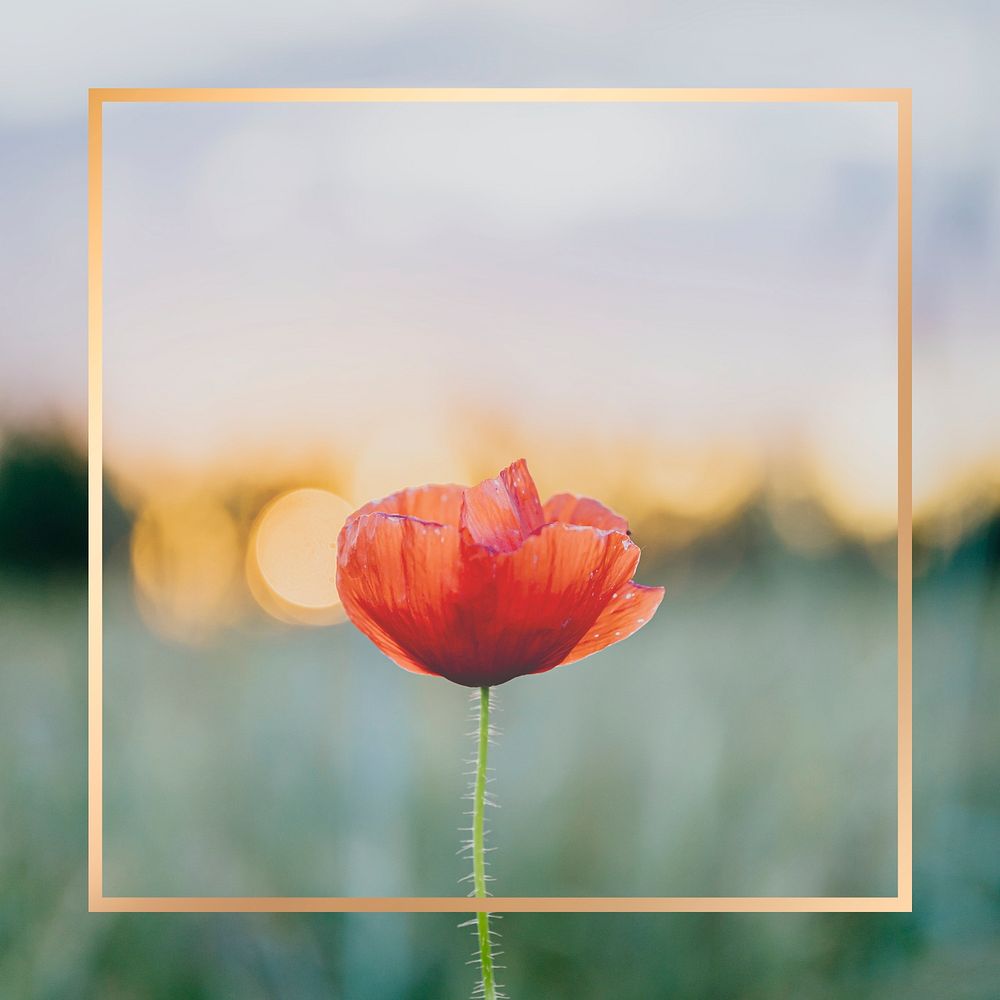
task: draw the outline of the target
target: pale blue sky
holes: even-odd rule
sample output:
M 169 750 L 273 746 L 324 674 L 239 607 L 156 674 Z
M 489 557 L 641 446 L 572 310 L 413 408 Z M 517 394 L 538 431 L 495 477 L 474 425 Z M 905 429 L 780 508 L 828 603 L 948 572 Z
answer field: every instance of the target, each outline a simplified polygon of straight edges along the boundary
M 998 8 L 986 3 L 775 3 L 759 4 L 483 5 L 471 10 L 451 3 L 347 4 L 291 3 L 266 13 L 238 5 L 174 4 L 169 9 L 100 2 L 84 6 L 61 3 L 24 4 L 10 11 L 0 47 L 0 281 L 4 311 L 0 365 L 0 417 L 58 412 L 79 420 L 85 393 L 85 88 L 90 85 L 264 84 L 873 85 L 910 85 L 914 88 L 915 204 L 916 473 L 928 490 L 1000 450 L 995 384 L 1000 348 L 995 334 L 999 268 L 997 179 L 1000 142 L 992 108 L 1000 77 L 994 58 Z M 857 157 L 848 140 L 845 155 L 834 142 L 824 188 L 798 189 L 802 174 L 784 178 L 772 210 L 795 201 L 828 211 L 824 242 L 792 261 L 808 294 L 821 295 L 805 270 L 819 261 L 837 281 L 828 321 L 847 308 L 858 289 L 857 275 L 837 269 L 865 239 L 883 182 L 879 157 Z M 705 157 L 693 161 L 706 197 L 687 205 L 675 197 L 664 209 L 685 219 L 693 245 L 722 228 L 719 253 L 743 260 L 746 247 L 761 246 L 752 266 L 762 269 L 781 256 L 739 211 L 742 196 L 720 201 L 720 176 L 697 172 Z M 598 173 L 584 185 L 542 188 L 534 204 L 517 189 L 495 221 L 525 241 L 540 213 L 553 212 L 562 226 L 605 205 L 621 206 L 616 189 Z M 370 205 L 388 176 L 370 172 L 371 136 L 338 166 L 362 183 L 358 206 Z M 639 171 L 635 213 L 648 217 L 650 201 L 667 195 Z M 790 128 L 775 135 L 783 161 L 810 136 Z M 225 226 L 225 209 L 212 197 L 200 220 Z M 401 198 L 414 232 L 429 221 L 409 197 Z M 469 195 L 496 207 L 488 188 Z M 211 190 L 211 159 L 206 157 L 203 184 Z M 227 192 L 237 208 L 242 189 Z

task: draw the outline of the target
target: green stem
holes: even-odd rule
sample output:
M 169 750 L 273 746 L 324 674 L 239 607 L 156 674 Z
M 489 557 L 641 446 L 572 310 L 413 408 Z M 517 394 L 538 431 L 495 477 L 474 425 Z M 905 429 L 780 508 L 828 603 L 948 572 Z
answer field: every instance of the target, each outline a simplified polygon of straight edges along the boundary
M 484 813 L 486 798 L 488 746 L 489 742 L 490 687 L 481 687 L 480 692 L 480 710 L 477 759 L 473 809 L 473 864 L 474 894 L 476 898 L 487 898 L 484 850 Z M 488 912 L 479 912 L 477 916 L 478 935 L 482 976 L 482 1000 L 497 1000 Z

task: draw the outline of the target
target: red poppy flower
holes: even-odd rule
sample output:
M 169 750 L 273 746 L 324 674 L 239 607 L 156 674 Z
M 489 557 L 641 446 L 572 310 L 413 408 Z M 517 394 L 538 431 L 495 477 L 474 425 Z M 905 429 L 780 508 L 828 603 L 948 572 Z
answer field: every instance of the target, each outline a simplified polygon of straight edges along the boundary
M 579 660 L 633 634 L 653 616 L 663 596 L 663 588 L 641 586 L 631 581 L 641 553 L 628 535 L 627 521 L 597 501 L 559 493 L 543 506 L 525 462 L 521 460 L 475 487 L 433 485 L 408 489 L 365 505 L 349 517 L 338 538 L 337 587 L 349 618 L 393 661 L 409 671 L 440 676 L 465 686 L 489 686 Z

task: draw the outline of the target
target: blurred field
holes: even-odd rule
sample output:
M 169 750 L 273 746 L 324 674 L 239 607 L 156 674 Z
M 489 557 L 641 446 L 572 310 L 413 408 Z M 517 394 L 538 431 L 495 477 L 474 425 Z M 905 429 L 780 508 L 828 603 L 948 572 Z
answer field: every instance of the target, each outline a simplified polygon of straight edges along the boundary
M 895 867 L 895 597 L 892 583 L 860 565 L 805 565 L 778 552 L 720 582 L 692 579 L 680 584 L 655 620 L 634 639 L 579 665 L 511 683 L 500 690 L 504 737 L 494 758 L 502 807 L 495 817 L 497 889 L 512 895 L 884 894 L 893 891 Z M 229 894 L 430 895 L 455 893 L 464 868 L 455 858 L 463 757 L 469 755 L 466 690 L 398 670 L 349 625 L 302 631 L 258 622 L 202 648 L 179 647 L 159 640 L 138 620 L 129 588 L 113 578 L 106 587 L 106 684 L 107 890 L 114 895 Z
M 512 894 L 892 893 L 894 869 L 894 586 L 858 553 L 812 561 L 790 554 L 771 542 L 723 574 L 707 556 L 697 574 L 651 560 L 645 575 L 666 581 L 672 595 L 651 627 L 603 657 L 502 689 L 502 744 L 495 757 L 501 806 L 495 824 L 497 890 Z M 374 653 L 349 626 L 298 630 L 257 619 L 198 649 L 158 640 L 140 623 L 126 577 L 107 582 L 106 889 L 112 893 L 460 893 L 457 833 L 467 694 L 447 683 L 408 676 Z M 998 769 L 994 750 L 998 644 L 997 527 L 993 521 L 951 552 L 929 551 L 916 593 L 916 913 L 911 916 L 508 916 L 502 922 L 512 993 L 548 997 L 994 997 L 997 973 Z M 79 564 L 5 571 L 0 608 L 5 667 L 0 677 L 0 767 L 4 768 L 0 995 L 16 997 L 434 997 L 466 995 L 466 941 L 453 916 L 84 916 L 85 603 Z

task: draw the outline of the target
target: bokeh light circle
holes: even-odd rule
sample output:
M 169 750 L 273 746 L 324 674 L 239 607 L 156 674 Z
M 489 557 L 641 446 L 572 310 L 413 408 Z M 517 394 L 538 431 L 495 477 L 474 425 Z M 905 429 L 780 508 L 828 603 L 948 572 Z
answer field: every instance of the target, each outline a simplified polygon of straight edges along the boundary
M 203 641 L 230 622 L 236 613 L 238 598 L 239 539 L 237 526 L 225 506 L 213 498 L 205 496 L 176 501 L 153 502 L 143 509 L 134 526 L 131 539 L 131 562 L 138 606 L 148 624 L 160 635 L 178 641 L 196 643 Z
M 247 577 L 252 593 L 266 611 L 280 620 L 302 624 L 330 624 L 342 618 L 341 603 L 336 587 L 336 540 L 342 526 L 354 507 L 341 497 L 324 489 L 302 488 L 283 494 L 267 505 L 258 517 L 251 532 L 247 555 Z

